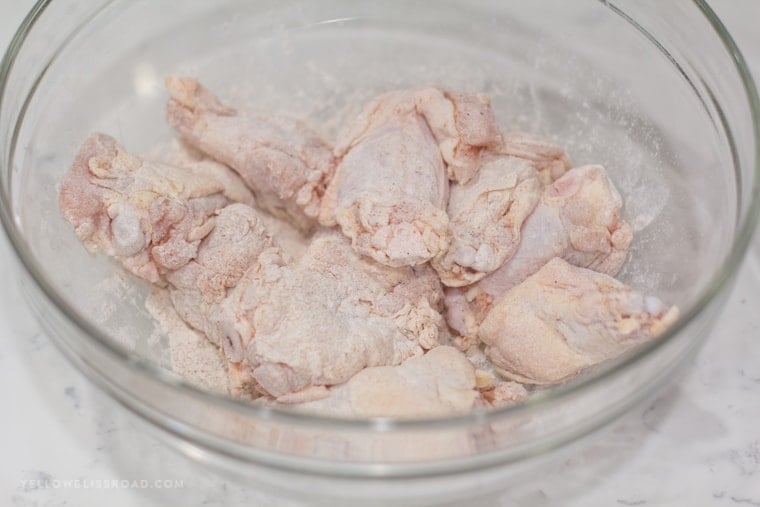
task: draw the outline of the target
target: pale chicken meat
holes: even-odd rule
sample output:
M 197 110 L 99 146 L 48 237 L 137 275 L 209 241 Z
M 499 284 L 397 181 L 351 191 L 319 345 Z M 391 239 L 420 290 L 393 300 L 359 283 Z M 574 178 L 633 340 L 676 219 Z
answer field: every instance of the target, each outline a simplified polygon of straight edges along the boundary
M 155 162 L 180 168 L 186 168 L 191 171 L 199 171 L 217 180 L 224 186 L 226 195 L 232 202 L 245 204 L 252 207 L 258 207 L 251 190 L 247 188 L 246 184 L 238 174 L 227 166 L 213 159 L 179 139 L 173 139 L 168 143 L 162 144 L 149 151 L 143 158 Z
M 415 91 L 415 103 L 417 109 L 427 122 L 439 147 L 443 159 L 446 165 L 448 178 L 455 182 L 466 183 L 474 177 L 480 165 L 480 156 L 484 151 L 499 146 L 502 139 L 496 123 L 489 96 L 482 93 L 471 93 L 449 90 L 434 86 L 421 87 Z
M 478 336 L 486 346 L 486 353 L 500 373 L 508 378 L 531 384 L 550 384 L 564 381 L 578 374 L 582 369 L 619 356 L 632 347 L 658 336 L 677 319 L 678 311 L 676 307 L 669 308 L 656 298 L 645 296 L 607 275 L 575 266 L 559 258 L 554 258 L 537 272 L 499 298 L 479 328 Z
M 81 239 L 114 256 L 148 280 L 168 286 L 171 300 L 179 316 L 223 349 L 236 394 L 251 389 L 276 397 L 302 391 L 301 396 L 315 396 L 328 385 L 344 382 L 363 367 L 398 363 L 437 345 L 438 328 L 442 325 L 440 283 L 430 266 L 390 268 L 360 257 L 351 248 L 347 238 L 336 231 L 326 231 L 314 239 L 297 265 L 274 242 L 256 210 L 243 204 L 229 204 L 221 185 L 211 178 L 208 182 L 188 171 L 180 178 L 178 168 L 148 164 L 126 153 L 110 137 L 98 136 L 85 143 L 61 189 L 61 204 L 65 215 L 74 224 Z M 162 212 L 168 198 L 171 210 L 183 210 L 184 214 L 169 215 L 173 221 L 151 220 L 157 205 Z M 115 205 L 122 214 L 127 205 L 132 207 L 129 224 L 118 226 L 117 213 L 107 214 Z M 212 193 L 214 206 L 195 207 L 195 201 L 204 196 L 200 189 Z M 101 178 L 109 176 L 105 187 L 88 171 L 92 166 Z M 129 228 L 129 234 L 118 231 L 118 227 Z
M 383 366 L 366 368 L 352 377 L 345 383 L 331 388 L 324 398 L 300 404 L 298 410 L 310 413 L 344 417 L 367 418 L 376 417 L 423 418 L 466 413 L 474 408 L 481 397 L 476 382 L 476 370 L 461 352 L 451 346 L 440 346 L 421 356 L 411 358 L 396 366 Z
M 522 402 L 527 398 L 528 392 L 523 385 L 513 381 L 505 381 L 493 378 L 483 381 L 483 372 L 477 369 L 460 350 L 451 346 L 439 346 L 420 356 L 414 356 L 395 366 L 368 367 L 356 374 L 346 382 L 327 389 L 324 398 L 299 403 L 295 405 L 299 411 L 315 414 L 352 418 L 392 417 L 405 419 L 438 417 L 466 413 L 476 408 L 499 407 Z
M 499 268 L 514 255 L 520 242 L 522 225 L 538 203 L 542 192 L 542 185 L 533 163 L 517 157 L 490 154 L 483 156 L 482 164 L 474 178 L 465 184 L 455 183 L 451 186 L 447 210 L 450 221 L 451 241 L 448 249 L 434 258 L 432 264 L 446 286 L 456 287 L 472 284 Z
M 267 231 L 290 257 L 300 258 L 308 246 L 310 235 L 297 227 L 287 219 L 273 215 L 260 209 L 255 203 L 252 193 L 243 182 L 239 175 L 226 166 L 208 157 L 182 140 L 174 139 L 171 142 L 159 145 L 148 154 L 149 159 L 182 168 L 197 168 L 209 172 L 223 183 L 230 199 L 234 202 L 243 203 L 255 208 L 259 212 L 258 216 Z
M 448 177 L 467 181 L 473 176 L 479 164 L 480 150 L 501 140 L 487 98 L 471 94 L 445 92 L 433 86 L 421 89 L 390 92 L 377 97 L 339 138 L 335 151 L 339 164 L 323 202 L 320 222 L 329 226 L 338 224 L 351 241 L 356 251 L 389 266 L 417 265 L 426 262 L 447 248 L 449 240 L 447 215 L 445 210 L 448 197 Z
M 632 239 L 632 229 L 621 217 L 622 199 L 601 165 L 592 165 L 573 168 L 545 189 L 538 204 L 523 226 L 520 243 L 513 257 L 498 269 L 471 286 L 447 290 L 445 300 L 448 324 L 461 335 L 471 337 L 476 335 L 478 326 L 494 302 L 509 289 L 520 283 L 554 257 L 560 257 L 575 265 L 614 276 L 623 265 Z
M 117 258 L 131 272 L 153 283 L 163 282 L 163 274 L 181 267 L 194 258 L 202 239 L 213 229 L 216 211 L 238 200 L 253 205 L 253 196 L 239 185 L 239 180 L 225 167 L 215 163 L 202 161 L 184 168 L 145 160 L 129 153 L 111 137 L 103 134 L 94 134 L 85 141 L 79 150 L 70 170 L 63 179 L 59 193 L 59 205 L 65 219 L 74 226 L 77 236 L 90 251 L 98 250 Z
M 220 379 L 212 370 L 225 367 L 231 394 L 272 406 L 288 406 L 304 412 L 350 418 L 433 418 L 519 403 L 531 395 L 524 384 L 545 385 L 566 381 L 587 368 L 616 357 L 663 332 L 677 319 L 678 311 L 611 278 L 624 265 L 633 230 L 621 219 L 622 199 L 601 165 L 572 168 L 566 151 L 550 142 L 522 132 L 499 132 L 488 95 L 454 91 L 432 85 L 380 94 L 338 137 L 334 149 L 297 119 L 229 108 L 192 78 L 171 76 L 166 82 L 170 95 L 166 117 L 182 139 L 156 149 L 149 159 L 130 154 L 111 137 L 96 133 L 83 143 L 61 185 L 58 205 L 86 248 L 115 257 L 126 269 L 160 288 L 152 312 L 190 335 L 207 337 L 211 354 L 192 356 L 185 369 L 203 357 L 213 358 L 213 368 L 203 370 L 209 379 Z
M 328 188 L 323 204 L 320 222 L 329 226 L 337 223 L 350 239 L 355 250 L 385 265 L 394 266 L 422 264 L 446 248 L 448 241 L 448 218 L 444 208 L 448 195 L 448 181 L 439 148 L 424 118 L 416 109 L 413 92 L 393 92 L 380 97 L 360 116 L 352 130 L 342 136 L 336 147 L 336 154 L 340 159 L 335 176 Z
M 510 132 L 502 134 L 502 143 L 494 150 L 498 153 L 521 158 L 533 162 L 543 184 L 548 185 L 566 173 L 572 167 L 569 157 L 563 148 L 534 135 L 521 132 Z
M 79 238 L 91 251 L 100 251 L 119 260 L 132 273 L 160 286 L 166 286 L 178 315 L 191 326 L 203 332 L 211 342 L 221 346 L 221 338 L 215 320 L 228 289 L 235 286 L 247 268 L 271 242 L 253 208 L 254 198 L 236 174 L 219 163 L 201 158 L 180 160 L 184 167 L 144 160 L 127 152 L 111 137 L 96 133 L 84 142 L 61 185 L 59 203 L 65 218 L 72 223 Z M 249 380 L 235 362 L 228 362 L 228 375 L 240 377 L 233 387 L 234 393 L 240 393 L 243 384 Z
M 334 172 L 335 163 L 329 146 L 301 122 L 293 118 L 233 109 L 223 104 L 193 78 L 169 76 L 165 82 L 171 97 L 167 105 L 167 120 L 189 144 L 237 171 L 256 196 L 258 205 L 263 209 L 278 216 L 286 217 L 303 230 L 310 230 L 315 223 L 326 187 Z
M 236 288 L 250 268 L 264 258 L 277 257 L 283 265 L 289 260 L 275 244 L 265 227 L 259 213 L 252 208 L 241 204 L 233 204 L 220 210 L 212 229 L 199 246 L 196 256 L 184 266 L 166 275 L 172 302 L 180 317 L 191 326 L 204 333 L 211 342 L 225 348 L 224 335 L 220 328 L 220 323 L 223 319 L 223 304 L 231 290 Z M 227 354 L 232 363 L 239 363 L 241 358 Z
M 261 259 L 251 267 L 224 304 L 223 318 L 220 322 L 227 358 L 241 362 L 265 394 L 282 400 L 318 398 L 327 394 L 327 386 L 343 383 L 365 367 L 397 364 L 438 344 L 438 330 L 443 318 L 439 312 L 442 294 L 439 281 L 429 266 L 398 268 L 382 266 L 357 255 L 339 232 L 330 231 L 316 235 L 305 254 L 296 265 L 288 265 L 278 257 Z

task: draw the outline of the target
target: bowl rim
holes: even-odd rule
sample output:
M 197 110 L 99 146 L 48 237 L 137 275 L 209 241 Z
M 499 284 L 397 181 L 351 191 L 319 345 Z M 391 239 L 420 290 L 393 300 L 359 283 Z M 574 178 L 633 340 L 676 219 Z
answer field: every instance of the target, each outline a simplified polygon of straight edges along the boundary
M 374 431 L 376 432 L 451 429 L 492 422 L 531 410 L 537 406 L 546 407 L 583 392 L 630 368 L 668 343 L 720 294 L 729 286 L 743 260 L 760 217 L 760 98 L 745 60 L 726 28 L 705 0 L 691 0 L 711 26 L 721 42 L 738 74 L 749 104 L 755 148 L 754 159 L 754 176 L 746 214 L 740 223 L 730 251 L 709 283 L 690 308 L 658 338 L 644 344 L 613 367 L 573 383 L 555 386 L 530 397 L 525 403 L 503 407 L 472 411 L 466 414 L 424 419 L 360 418 L 353 419 L 306 414 L 276 407 L 253 405 L 229 397 L 219 396 L 195 387 L 177 375 L 128 351 L 125 347 L 111 340 L 100 329 L 78 313 L 47 279 L 15 223 L 9 200 L 0 192 L 0 222 L 9 240 L 13 253 L 42 294 L 90 341 L 118 361 L 125 363 L 136 371 L 202 402 L 219 405 L 242 414 L 303 427 Z M 21 24 L 11 41 L 0 65 L 0 111 L 7 81 L 13 69 L 14 63 L 27 37 L 47 8 L 55 0 L 38 0 Z M 17 131 L 13 133 L 9 160 L 14 156 Z M 606 6 L 611 7 L 606 0 L 598 0 Z M 109 389 L 100 382 L 95 382 L 102 388 Z

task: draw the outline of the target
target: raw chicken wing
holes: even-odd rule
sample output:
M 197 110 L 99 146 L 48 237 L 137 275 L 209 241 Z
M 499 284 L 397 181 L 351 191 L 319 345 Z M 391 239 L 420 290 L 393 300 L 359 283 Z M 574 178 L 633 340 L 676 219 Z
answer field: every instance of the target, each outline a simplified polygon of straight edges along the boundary
M 415 93 L 416 108 L 425 118 L 439 146 L 440 151 L 447 168 L 448 179 L 456 182 L 466 183 L 475 176 L 479 168 L 481 151 L 499 146 L 501 139 L 492 109 L 489 95 L 480 93 L 476 94 L 447 90 L 434 86 L 419 88 Z
M 634 346 L 657 336 L 677 319 L 678 311 L 676 307 L 667 308 L 658 298 L 646 297 L 607 275 L 574 266 L 559 258 L 554 258 L 536 273 L 517 286 L 511 289 L 498 300 L 480 326 L 478 335 L 486 347 L 486 353 L 501 374 L 516 381 L 537 384 L 550 384 L 567 380 L 584 368 L 618 356 Z
M 335 150 L 340 163 L 324 199 L 320 221 L 325 225 L 338 224 L 351 240 L 356 251 L 390 267 L 425 263 L 448 247 L 448 219 L 445 210 L 448 193 L 448 177 L 465 182 L 473 177 L 480 163 L 480 153 L 484 147 L 497 145 L 500 139 L 487 96 L 445 91 L 434 86 L 412 90 L 389 92 L 376 98 L 340 138 Z
M 414 265 L 424 263 L 447 247 L 448 241 L 448 219 L 445 212 L 445 205 L 448 194 L 448 181 L 438 146 L 424 118 L 416 110 L 413 92 L 392 92 L 381 96 L 362 114 L 351 132 L 343 136 L 336 147 L 336 154 L 341 160 L 325 197 L 320 221 L 325 225 L 339 224 L 343 231 L 352 241 L 353 248 L 358 252 L 388 266 Z
M 272 116 L 250 112 L 243 113 L 225 106 L 193 78 L 169 76 L 165 82 L 171 96 L 167 106 L 167 120 L 187 142 L 238 172 L 257 197 L 258 205 L 263 209 L 278 216 L 291 218 L 302 230 L 309 230 L 315 222 L 326 186 L 334 172 L 334 160 L 329 147 L 298 120 L 282 116 Z
M 224 336 L 219 324 L 223 319 L 222 303 L 232 289 L 236 288 L 246 272 L 262 258 L 282 257 L 281 264 L 288 262 L 266 230 L 258 212 L 243 204 L 233 204 L 222 209 L 216 218 L 213 228 L 198 247 L 196 257 L 182 267 L 166 275 L 172 302 L 180 317 L 191 326 L 203 332 L 211 342 L 220 347 L 225 347 Z M 233 363 L 239 363 L 243 357 L 232 357 L 228 354 Z
M 438 328 L 441 324 L 440 308 L 441 290 L 435 273 L 428 266 L 400 268 L 380 266 L 355 254 L 345 236 L 330 230 L 314 238 L 306 254 L 296 265 L 290 266 L 273 252 L 263 256 L 250 268 L 224 303 L 220 328 L 226 353 L 230 360 L 242 362 L 263 392 L 280 399 L 310 399 L 327 396 L 326 386 L 342 383 L 364 368 L 370 366 L 394 365 L 437 345 Z
M 566 173 L 572 167 L 568 156 L 563 148 L 533 135 L 521 132 L 512 132 L 503 134 L 503 142 L 495 151 L 501 154 L 522 158 L 533 162 L 543 184 L 547 186 Z
M 163 274 L 181 267 L 194 258 L 202 239 L 212 230 L 217 210 L 239 198 L 253 204 L 252 194 L 236 188 L 236 178 L 228 173 L 226 168 L 217 164 L 200 164 L 183 168 L 143 160 L 129 153 L 111 137 L 103 134 L 94 134 L 85 141 L 76 156 L 71 169 L 63 179 L 59 194 L 59 205 L 66 220 L 74 226 L 77 236 L 90 251 L 100 250 L 120 260 L 129 271 L 153 283 L 161 282 Z
M 520 232 L 524 221 L 533 210 L 541 197 L 542 187 L 533 163 L 519 158 L 492 154 L 483 156 L 483 163 L 474 178 L 465 184 L 454 183 L 451 187 L 448 208 L 452 238 L 448 249 L 431 261 L 445 285 L 456 287 L 474 283 L 500 267 L 513 256 L 520 242 Z
M 591 165 L 572 169 L 545 189 L 539 203 L 523 225 L 521 241 L 514 256 L 502 266 L 472 286 L 447 290 L 445 301 L 449 325 L 463 336 L 475 336 L 479 324 L 485 316 L 493 301 L 537 271 L 552 258 L 560 257 L 575 265 L 613 276 L 618 272 L 624 262 L 632 237 L 631 227 L 619 217 L 623 201 L 601 166 Z

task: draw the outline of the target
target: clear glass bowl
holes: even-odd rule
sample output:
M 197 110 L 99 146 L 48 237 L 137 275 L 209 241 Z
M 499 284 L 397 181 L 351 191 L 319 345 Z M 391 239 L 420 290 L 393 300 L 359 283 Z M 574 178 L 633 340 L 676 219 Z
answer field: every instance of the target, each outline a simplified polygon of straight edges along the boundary
M 145 0 L 41 0 L 24 22 L 5 57 L 0 74 L 0 216 L 18 258 L 24 292 L 47 332 L 76 365 L 124 406 L 161 430 L 168 440 L 194 459 L 249 478 L 317 495 L 422 498 L 463 496 L 519 473 L 554 450 L 591 433 L 666 386 L 698 348 L 722 304 L 758 219 L 758 99 L 745 63 L 727 33 L 705 2 L 542 1 L 307 1 L 188 0 L 174 3 Z M 125 276 L 109 258 L 87 254 L 56 210 L 57 186 L 81 140 L 94 130 L 112 134 L 132 151 L 146 152 L 172 135 L 163 120 L 163 76 L 171 72 L 195 75 L 229 101 L 307 116 L 330 136 L 336 125 L 379 91 L 429 82 L 490 93 L 501 124 L 545 135 L 566 146 L 575 163 L 604 163 L 626 200 L 625 214 L 637 235 L 621 278 L 682 308 L 681 320 L 662 337 L 569 383 L 538 393 L 524 405 L 436 420 L 337 420 L 248 405 L 197 390 L 164 368 L 163 341 L 143 307 L 145 285 Z

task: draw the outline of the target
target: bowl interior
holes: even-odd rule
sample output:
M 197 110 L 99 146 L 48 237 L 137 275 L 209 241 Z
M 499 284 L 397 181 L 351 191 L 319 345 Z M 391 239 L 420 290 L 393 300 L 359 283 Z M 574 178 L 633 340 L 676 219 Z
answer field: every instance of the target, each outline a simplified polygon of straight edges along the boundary
M 736 230 L 737 182 L 729 150 L 710 104 L 705 103 L 668 57 L 629 22 L 602 2 L 479 2 L 462 9 L 457 2 L 401 2 L 217 1 L 190 0 L 168 6 L 147 0 L 108 1 L 69 37 L 36 85 L 19 124 L 11 199 L 17 224 L 52 285 L 65 295 L 82 315 L 106 331 L 110 337 L 146 359 L 167 365 L 166 339 L 144 308 L 145 284 L 123 274 L 117 264 L 102 255 L 87 254 L 57 209 L 57 187 L 80 142 L 94 130 L 117 137 L 130 151 L 146 154 L 173 136 L 165 122 L 163 77 L 171 72 L 196 76 L 230 104 L 303 116 L 330 140 L 338 128 L 378 92 L 431 82 L 491 94 L 498 121 L 504 130 L 523 130 L 547 137 L 566 147 L 575 165 L 598 163 L 605 165 L 625 200 L 624 216 L 635 229 L 635 239 L 620 279 L 686 310 L 702 294 L 729 250 Z

